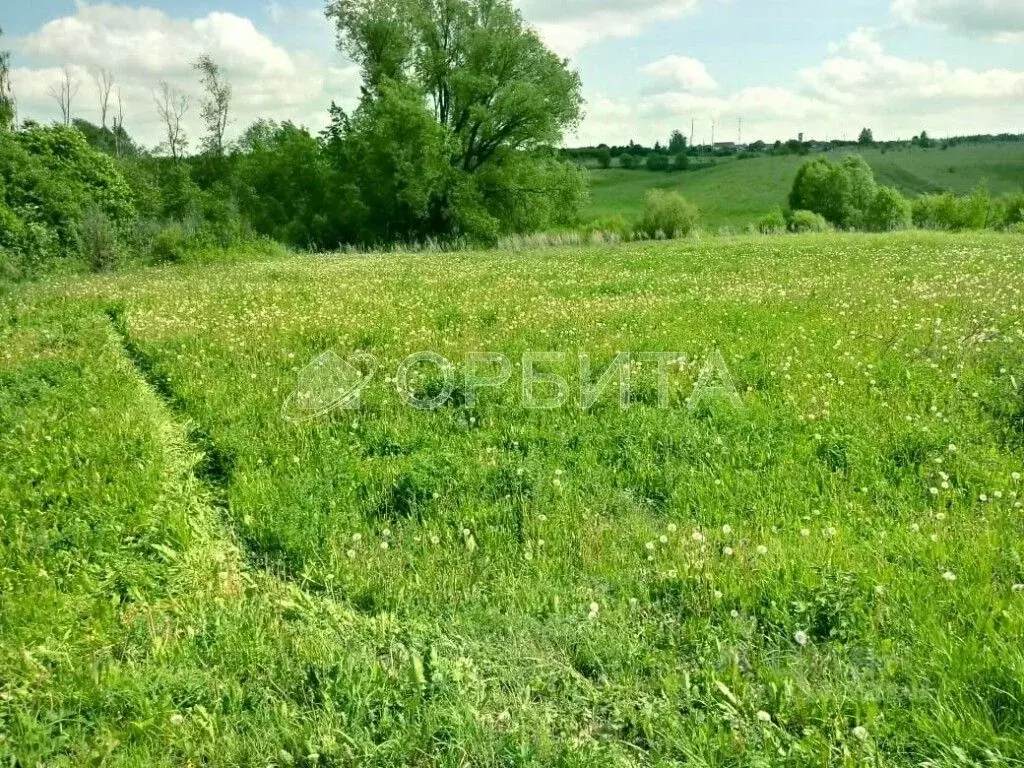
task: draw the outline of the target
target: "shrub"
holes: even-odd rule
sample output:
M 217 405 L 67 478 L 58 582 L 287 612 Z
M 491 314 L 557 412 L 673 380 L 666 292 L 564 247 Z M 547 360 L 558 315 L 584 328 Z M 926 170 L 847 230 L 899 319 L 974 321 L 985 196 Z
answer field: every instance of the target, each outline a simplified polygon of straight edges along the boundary
M 107 215 L 96 205 L 91 205 L 84 211 L 79 227 L 79 240 L 81 252 L 91 270 L 97 272 L 110 270 L 115 266 L 119 249 L 117 232 Z
M 811 211 L 802 210 L 798 210 L 791 213 L 788 223 L 789 232 L 798 233 L 817 233 L 830 231 L 831 227 L 827 220 L 822 216 Z
M 997 209 L 987 191 L 979 187 L 969 195 L 960 197 L 947 193 L 923 196 L 914 200 L 911 207 L 913 224 L 918 228 L 948 231 L 981 230 L 991 223 L 997 225 L 999 216 Z
M 757 228 L 760 233 L 765 235 L 783 233 L 786 228 L 786 222 L 785 217 L 781 209 L 776 209 L 763 217 L 758 223 Z
M 628 153 L 620 156 L 619 161 L 621 168 L 629 170 L 637 168 L 642 158 L 635 155 L 629 154 Z
M 678 193 L 664 190 L 651 190 L 646 194 L 644 210 L 639 227 L 640 232 L 653 239 L 661 235 L 670 238 L 688 235 L 693 232 L 699 217 L 698 209 Z
M 660 172 L 668 171 L 670 167 L 670 158 L 666 155 L 653 153 L 648 155 L 645 162 L 647 170 L 651 171 Z
M 886 232 L 906 229 L 910 227 L 912 223 L 911 204 L 895 188 L 883 186 L 878 188 L 865 216 L 864 225 L 868 230 L 878 232 Z
M 677 155 L 672 158 L 672 165 L 671 170 L 676 171 L 685 171 L 689 169 L 691 164 L 691 157 L 687 154 L 683 153 Z
M 791 210 L 807 210 L 821 215 L 830 223 L 839 228 L 853 228 L 862 226 L 867 210 L 875 195 L 877 188 L 871 168 L 860 156 L 850 155 L 840 165 L 822 156 L 804 163 L 798 171 L 789 199 Z
M 613 214 L 596 218 L 585 224 L 582 229 L 582 233 L 590 240 L 595 240 L 600 238 L 609 239 L 628 240 L 632 233 L 632 228 L 627 220 L 619 214 Z

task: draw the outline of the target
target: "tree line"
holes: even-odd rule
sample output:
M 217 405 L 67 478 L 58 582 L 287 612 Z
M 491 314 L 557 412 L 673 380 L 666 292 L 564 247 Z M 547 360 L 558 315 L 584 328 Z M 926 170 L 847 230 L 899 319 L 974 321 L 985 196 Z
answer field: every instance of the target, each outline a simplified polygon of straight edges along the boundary
M 244 129 L 236 142 L 227 141 L 234 92 L 224 70 L 206 54 L 193 64 L 204 95 L 198 110 L 205 130 L 194 151 L 185 121 L 193 106 L 189 97 L 164 81 L 153 92 L 164 139 L 155 153 L 142 149 L 126 130 L 119 91 L 110 72 L 96 73 L 101 119 L 98 126 L 73 116 L 79 85 L 67 68 L 52 92 L 63 119 L 52 126 L 17 120 L 6 52 L 0 61 L 0 269 L 9 276 L 34 274 L 50 265 L 85 263 L 99 270 L 126 259 L 175 260 L 205 249 L 228 247 L 261 235 L 298 248 L 329 249 L 345 244 L 378 245 L 416 241 L 494 243 L 502 235 L 573 224 L 586 193 L 582 171 L 556 151 L 565 133 L 578 125 L 582 108 L 580 76 L 541 42 L 510 0 L 334 0 L 326 7 L 341 49 L 359 67 L 362 83 L 360 103 L 350 114 L 332 103 L 328 127 L 317 135 L 294 123 L 261 119 Z

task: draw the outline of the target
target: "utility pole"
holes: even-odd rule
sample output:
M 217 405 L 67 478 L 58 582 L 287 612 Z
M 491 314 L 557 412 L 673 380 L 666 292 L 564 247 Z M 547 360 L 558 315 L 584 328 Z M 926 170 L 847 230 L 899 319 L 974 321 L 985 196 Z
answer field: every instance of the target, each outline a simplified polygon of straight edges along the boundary
M 738 120 L 738 145 L 742 145 L 742 133 L 743 119 L 741 116 Z
M 690 144 L 691 149 L 694 147 L 695 131 L 695 119 L 691 117 L 691 125 Z
M 716 122 L 712 120 L 711 127 L 711 147 L 713 151 L 715 144 L 715 136 Z

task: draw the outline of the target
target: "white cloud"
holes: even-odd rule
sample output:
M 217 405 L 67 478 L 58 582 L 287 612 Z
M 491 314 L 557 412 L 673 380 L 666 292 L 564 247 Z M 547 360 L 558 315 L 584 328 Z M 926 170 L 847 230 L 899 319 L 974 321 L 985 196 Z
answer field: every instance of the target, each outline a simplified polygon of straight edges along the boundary
M 68 65 L 81 86 L 73 111 L 76 116 L 98 121 L 98 101 L 91 73 L 102 67 L 113 71 L 125 103 L 126 128 L 149 146 L 161 140 L 152 93 L 162 79 L 192 96 L 193 105 L 187 120 L 189 133 L 197 139 L 201 131 L 198 120 L 200 92 L 192 64 L 201 53 L 209 53 L 224 69 L 235 90 L 233 128 L 237 133 L 256 117 L 294 120 L 315 129 L 323 126 L 331 99 L 348 103 L 358 94 L 358 75 L 354 68 L 339 60 L 331 63 L 311 53 L 288 51 L 258 30 L 250 19 L 223 12 L 213 12 L 196 19 L 172 18 L 160 10 L 107 4 L 91 5 L 79 2 L 73 15 L 55 19 L 19 41 L 17 54 L 40 62 L 43 66 L 13 68 L 12 79 L 21 117 L 49 120 L 58 116 L 57 108 L 47 92 L 60 78 L 59 66 Z
M 563 0 L 557 3 L 550 0 L 517 0 L 526 20 L 536 27 L 541 36 L 552 49 L 563 56 L 572 57 L 585 47 L 606 39 L 637 37 L 651 24 L 679 18 L 695 10 L 699 0 Z
M 655 81 L 654 89 L 665 91 L 679 90 L 686 91 L 713 91 L 717 89 L 718 85 L 708 72 L 704 64 L 696 59 L 677 55 L 672 55 L 654 62 L 642 68 L 640 73 L 653 77 Z
M 672 128 L 688 132 L 691 120 L 695 121 L 697 141 L 710 141 L 713 122 L 717 141 L 737 139 L 742 118 L 744 141 L 788 139 L 800 132 L 819 139 L 856 136 L 862 126 L 871 126 L 878 138 L 907 138 L 925 128 L 933 135 L 1016 131 L 1024 121 L 1024 71 L 958 68 L 941 61 L 916 61 L 888 54 L 871 29 L 860 28 L 832 48 L 823 62 L 795 73 L 789 86 L 749 85 L 731 92 L 694 87 L 715 82 L 701 62 L 672 56 L 641 68 L 640 74 L 655 81 L 634 100 L 613 100 L 600 96 L 593 100 L 577 137 L 580 142 L 624 143 L 631 139 L 647 143 L 666 140 Z
M 1000 42 L 1011 42 L 1024 41 L 1024 0 L 892 0 L 891 11 L 901 21 L 911 24 L 934 24 L 953 32 L 990 39 Z

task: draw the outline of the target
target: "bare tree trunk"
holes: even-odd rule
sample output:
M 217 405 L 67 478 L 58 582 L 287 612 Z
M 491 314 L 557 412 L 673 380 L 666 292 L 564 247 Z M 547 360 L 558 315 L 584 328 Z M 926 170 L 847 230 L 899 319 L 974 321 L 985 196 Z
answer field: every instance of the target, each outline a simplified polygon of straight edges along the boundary
M 51 87 L 50 94 L 58 104 L 60 108 L 64 126 L 70 126 L 72 118 L 72 106 L 73 100 L 78 92 L 80 85 L 73 77 L 67 65 L 62 68 L 62 74 L 61 81 L 55 86 Z
M 187 146 L 188 140 L 184 131 L 183 119 L 189 108 L 189 101 L 188 96 L 174 88 L 166 81 L 161 81 L 159 91 L 153 94 L 159 116 L 164 125 L 166 133 L 165 147 L 175 161 L 179 160 Z
M 106 130 L 107 124 L 107 117 L 111 93 L 114 83 L 114 75 L 108 70 L 104 69 L 100 69 L 94 76 L 99 95 L 100 110 L 101 118 L 101 127 Z

